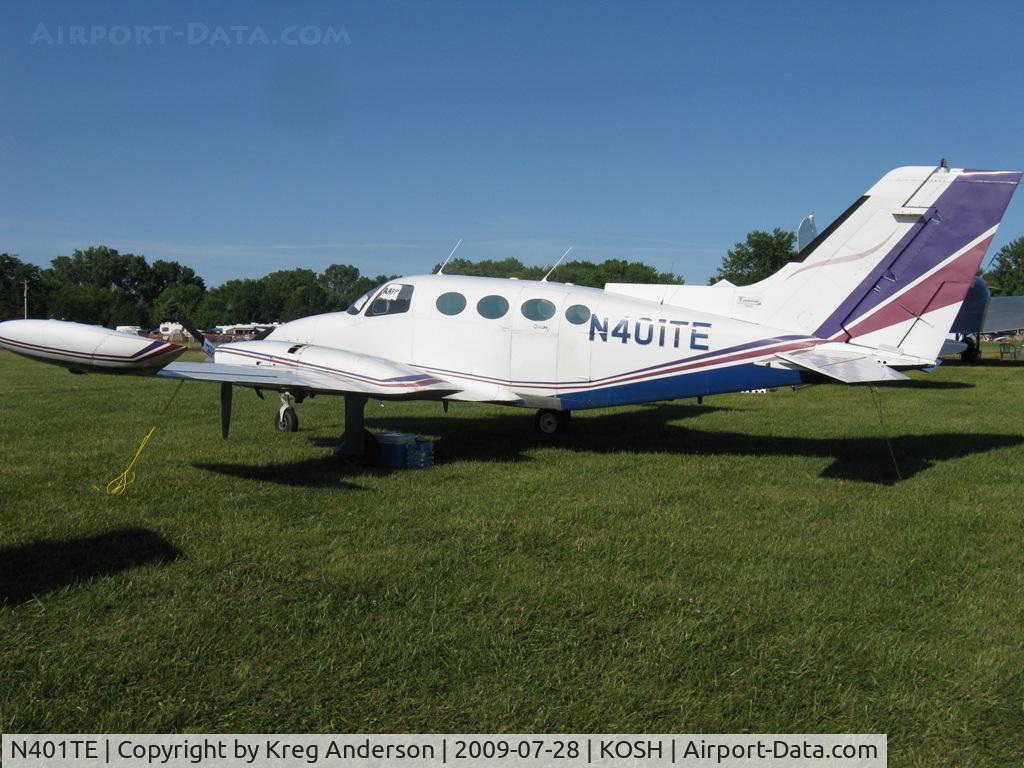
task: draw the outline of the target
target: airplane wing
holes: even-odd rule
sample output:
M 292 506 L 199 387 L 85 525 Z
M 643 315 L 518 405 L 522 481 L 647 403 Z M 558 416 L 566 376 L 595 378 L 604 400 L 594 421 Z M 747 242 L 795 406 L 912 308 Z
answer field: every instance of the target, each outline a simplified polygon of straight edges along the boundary
M 258 364 L 244 364 L 213 362 L 177 362 L 169 364 L 156 372 L 156 376 L 171 379 L 209 381 L 271 390 L 325 394 L 359 394 L 382 399 L 442 398 L 460 391 L 460 387 L 444 380 L 397 363 L 354 353 L 345 353 L 347 366 L 339 367 L 337 359 L 329 366 L 300 360 L 262 361 Z
M 818 348 L 785 353 L 777 353 L 775 357 L 798 368 L 815 372 L 844 383 L 876 382 L 907 379 L 910 378 L 878 360 L 878 351 L 838 350 L 832 349 L 826 350 Z
M 988 303 L 983 323 L 979 323 L 982 333 L 1016 333 L 1019 329 L 1024 328 L 1024 296 L 1001 296 L 992 297 Z

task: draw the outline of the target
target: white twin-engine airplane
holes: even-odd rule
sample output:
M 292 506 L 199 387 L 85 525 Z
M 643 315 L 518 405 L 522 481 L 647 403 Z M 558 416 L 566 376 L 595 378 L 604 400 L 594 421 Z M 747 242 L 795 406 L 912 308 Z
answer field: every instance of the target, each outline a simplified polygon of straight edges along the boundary
M 832 380 L 854 384 L 907 378 L 899 371 L 932 367 L 1022 175 L 1018 172 L 950 169 L 943 167 L 902 167 L 887 174 L 777 273 L 755 285 L 738 287 L 722 281 L 710 287 L 645 284 L 608 284 L 603 290 L 558 283 L 432 274 L 395 280 L 368 292 L 346 311 L 308 317 L 278 326 L 266 339 L 213 346 L 205 343 L 209 362 L 175 362 L 183 347 L 82 324 L 48 320 L 17 320 L 0 323 L 0 347 L 79 372 L 150 374 L 165 378 L 221 382 L 222 430 L 227 437 L 233 385 L 282 393 L 275 424 L 282 431 L 298 428 L 293 402 L 318 394 L 345 396 L 345 430 L 337 454 L 359 456 L 367 449 L 362 415 L 368 398 L 488 402 L 537 409 L 536 426 L 543 435 L 566 430 L 571 411 Z

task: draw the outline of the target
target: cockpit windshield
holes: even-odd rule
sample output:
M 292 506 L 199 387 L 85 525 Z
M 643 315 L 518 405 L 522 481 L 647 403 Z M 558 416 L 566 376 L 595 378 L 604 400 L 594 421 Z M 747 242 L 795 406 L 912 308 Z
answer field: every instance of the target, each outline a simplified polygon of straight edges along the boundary
M 378 286 L 365 293 L 352 302 L 346 311 L 351 315 L 357 315 L 362 310 L 369 298 L 379 290 L 380 286 Z
M 409 312 L 414 286 L 405 284 L 391 283 L 384 287 L 374 299 L 366 311 L 366 317 L 399 314 Z

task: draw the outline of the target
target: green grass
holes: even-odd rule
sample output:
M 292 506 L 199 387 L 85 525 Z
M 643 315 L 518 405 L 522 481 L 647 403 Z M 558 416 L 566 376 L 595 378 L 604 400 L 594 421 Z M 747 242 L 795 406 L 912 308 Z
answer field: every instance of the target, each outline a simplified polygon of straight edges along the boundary
M 1020 393 L 1024 364 L 946 365 L 912 385 L 878 390 L 902 479 L 898 481 L 869 388 L 826 386 L 575 414 L 571 434 L 551 441 L 533 436 L 530 412 L 466 404 L 369 405 L 369 427 L 434 436 L 438 465 L 429 471 L 344 472 L 329 455 L 341 427 L 342 402 L 322 397 L 300 405 L 301 430 L 291 435 L 271 431 L 276 398 L 237 392 L 231 440 L 220 440 L 216 387 L 185 384 L 167 415 L 156 419 L 177 385 L 149 379 L 82 376 L 0 353 L 0 441 L 0 731 L 145 731 L 888 732 L 891 766 L 1019 766 L 1024 728 L 1024 438 Z M 95 492 L 122 469 L 154 420 L 159 428 L 137 467 L 138 479 L 121 498 Z

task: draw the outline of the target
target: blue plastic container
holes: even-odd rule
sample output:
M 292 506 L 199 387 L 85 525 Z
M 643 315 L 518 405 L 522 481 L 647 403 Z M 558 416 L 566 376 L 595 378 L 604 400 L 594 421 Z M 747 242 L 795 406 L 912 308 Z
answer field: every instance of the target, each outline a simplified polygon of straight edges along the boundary
M 434 462 L 433 444 L 432 441 L 420 438 L 415 438 L 415 440 L 407 446 L 407 465 L 411 468 L 415 468 L 419 469 L 432 467 Z
M 413 435 L 398 433 L 382 433 L 374 435 L 377 449 L 377 464 L 386 468 L 399 469 L 407 467 L 408 447 L 416 440 Z

